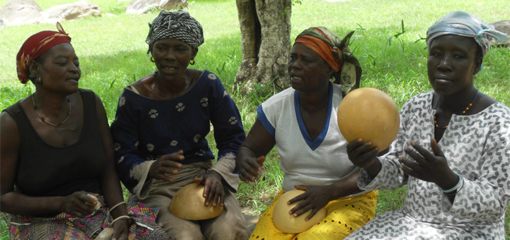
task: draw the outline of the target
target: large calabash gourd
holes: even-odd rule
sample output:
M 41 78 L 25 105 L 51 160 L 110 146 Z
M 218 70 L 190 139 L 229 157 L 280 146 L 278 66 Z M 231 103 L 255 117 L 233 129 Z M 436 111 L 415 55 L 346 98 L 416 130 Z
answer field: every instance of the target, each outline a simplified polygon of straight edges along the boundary
M 313 211 L 310 210 L 297 217 L 295 217 L 288 212 L 297 205 L 300 201 L 289 205 L 287 202 L 291 199 L 295 197 L 304 193 L 306 191 L 298 190 L 291 190 L 282 195 L 277 201 L 274 208 L 273 213 L 273 222 L 276 228 L 283 232 L 288 233 L 298 233 L 303 232 L 307 230 L 324 219 L 328 213 L 325 208 L 320 209 L 312 218 L 307 221 L 304 219 Z
M 349 92 L 341 102 L 338 108 L 337 117 L 338 125 L 342 134 L 348 142 L 361 138 L 365 142 L 372 141 L 373 147 L 377 146 L 379 151 L 386 149 L 392 142 L 398 133 L 400 120 L 398 108 L 392 99 L 385 93 L 377 89 L 371 88 L 360 88 Z
M 176 216 L 182 219 L 189 220 L 204 220 L 213 218 L 217 217 L 223 213 L 223 207 L 220 207 L 218 203 L 214 208 L 211 203 L 208 207 L 204 205 L 205 201 L 203 194 L 204 186 L 200 184 L 196 183 L 192 183 L 183 187 L 177 191 L 172 200 L 171 204 L 169 208 L 170 212 Z

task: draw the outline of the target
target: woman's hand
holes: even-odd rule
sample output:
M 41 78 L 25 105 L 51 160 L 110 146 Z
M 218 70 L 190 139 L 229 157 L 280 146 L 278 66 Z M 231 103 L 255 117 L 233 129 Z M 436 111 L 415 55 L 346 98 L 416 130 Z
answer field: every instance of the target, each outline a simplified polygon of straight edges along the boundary
M 406 174 L 425 181 L 435 183 L 443 189 L 449 189 L 456 185 L 458 181 L 458 176 L 452 171 L 448 165 L 447 160 L 437 144 L 436 140 L 432 138 L 431 143 L 432 153 L 414 142 L 410 143 L 413 149 L 407 147 L 403 150 L 413 159 L 400 157 L 399 161 L 403 164 L 401 168 Z
M 290 214 L 292 214 L 297 217 L 305 213 L 310 210 L 313 211 L 304 219 L 307 221 L 313 217 L 319 210 L 323 208 L 332 200 L 333 196 L 334 190 L 331 185 L 323 186 L 305 186 L 295 185 L 295 189 L 306 191 L 306 192 L 288 201 L 288 205 L 300 201 L 302 201 L 290 210 Z
M 94 206 L 96 205 L 97 201 L 92 197 L 87 194 L 91 194 L 97 197 L 99 196 L 96 194 L 89 193 L 82 191 L 74 192 L 74 193 L 63 198 L 63 201 L 60 208 L 62 212 L 73 215 L 79 217 L 84 217 L 93 213 L 95 210 Z
M 376 162 L 376 157 L 378 153 L 378 147 L 372 148 L 372 143 L 370 142 L 362 143 L 362 138 L 354 140 L 347 145 L 347 150 L 348 156 L 352 163 L 356 166 L 363 168 L 368 168 Z
M 239 174 L 240 180 L 245 182 L 247 183 L 254 180 L 259 178 L 262 174 L 262 167 L 263 163 L 265 160 L 265 156 L 261 156 L 257 158 L 253 157 L 241 157 L 240 159 L 238 155 L 238 159 L 236 161 L 237 167 L 239 170 Z
M 209 206 L 211 203 L 211 200 L 214 207 L 218 204 L 222 207 L 224 206 L 224 202 L 225 196 L 224 188 L 222 182 L 223 179 L 221 175 L 215 171 L 211 171 L 204 175 L 203 179 L 195 178 L 194 181 L 200 183 L 204 185 L 203 197 L 205 198 L 204 206 Z
M 129 224 L 129 219 L 121 219 L 123 220 L 119 220 L 114 223 L 113 230 L 112 240 L 128 240 Z
M 173 178 L 169 177 L 168 174 L 172 174 L 174 175 L 178 174 L 178 169 L 182 168 L 182 164 L 176 161 L 184 161 L 183 150 L 180 151 L 173 153 L 161 156 L 157 161 L 152 164 L 148 173 L 150 178 L 158 180 L 162 180 L 170 182 L 174 182 Z

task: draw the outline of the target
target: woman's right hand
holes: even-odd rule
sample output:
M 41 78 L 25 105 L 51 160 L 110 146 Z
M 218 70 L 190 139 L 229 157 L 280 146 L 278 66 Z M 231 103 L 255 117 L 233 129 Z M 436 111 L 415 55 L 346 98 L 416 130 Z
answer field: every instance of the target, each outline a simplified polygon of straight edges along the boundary
M 90 194 L 94 195 L 97 197 L 99 196 L 96 194 L 88 193 L 83 191 L 79 191 L 71 194 L 72 195 L 65 196 L 61 205 L 61 212 L 65 212 L 65 213 L 79 217 L 84 217 L 93 213 L 96 209 L 94 207 L 98 201 L 91 196 L 87 195 Z
M 164 180 L 164 181 L 173 182 L 173 178 L 169 177 L 168 174 L 176 175 L 178 173 L 178 169 L 182 168 L 182 164 L 176 161 L 181 161 L 185 159 L 183 154 L 183 150 L 180 151 L 162 156 L 158 158 L 158 160 L 151 165 L 150 169 L 148 174 L 151 179 Z
M 261 176 L 262 172 L 262 168 L 263 163 L 265 160 L 265 156 L 261 156 L 257 158 L 253 157 L 251 157 L 245 156 L 247 157 L 242 157 L 237 159 L 236 163 L 239 170 L 239 176 L 241 181 L 248 182 L 253 181 Z
M 363 168 L 367 168 L 373 165 L 378 161 L 376 157 L 378 153 L 378 148 L 376 147 L 372 148 L 372 143 L 370 142 L 362 143 L 362 139 L 360 138 L 350 142 L 347 146 L 347 150 L 348 156 L 352 163 L 356 166 Z

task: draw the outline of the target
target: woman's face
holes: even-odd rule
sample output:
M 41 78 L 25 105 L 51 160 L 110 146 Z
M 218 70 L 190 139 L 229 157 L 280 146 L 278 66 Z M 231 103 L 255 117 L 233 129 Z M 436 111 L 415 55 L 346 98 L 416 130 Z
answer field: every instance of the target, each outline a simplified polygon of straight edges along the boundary
M 290 58 L 288 65 L 288 70 L 290 74 L 292 87 L 301 92 L 313 92 L 322 89 L 327 89 L 330 77 L 334 72 L 332 68 L 327 64 L 325 60 L 312 50 L 301 43 L 296 43 L 291 51 Z
M 81 76 L 81 71 L 79 67 L 79 60 L 71 44 L 67 43 L 61 43 L 54 46 L 38 57 L 38 61 L 32 66 L 31 70 L 36 76 L 41 78 L 43 87 L 54 91 L 58 91 L 72 93 L 78 91 L 78 82 Z
M 197 50 L 192 48 L 191 46 L 179 40 L 173 39 L 163 39 L 155 42 L 151 50 L 157 68 L 159 73 L 164 78 L 172 79 L 176 79 L 184 75 L 190 61 L 196 57 Z
M 474 40 L 470 38 L 453 35 L 445 35 L 435 38 L 430 46 L 427 66 L 429 81 L 434 90 L 441 95 L 449 95 L 472 88 L 473 84 L 473 77 L 480 67 L 482 60 L 480 56 L 477 57 L 477 50 L 478 46 Z

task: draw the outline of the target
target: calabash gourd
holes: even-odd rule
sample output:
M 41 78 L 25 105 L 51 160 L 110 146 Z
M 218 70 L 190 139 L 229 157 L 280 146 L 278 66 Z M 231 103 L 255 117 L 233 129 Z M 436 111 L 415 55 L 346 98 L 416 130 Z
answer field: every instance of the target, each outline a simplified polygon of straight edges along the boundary
M 337 115 L 338 126 L 342 134 L 349 143 L 361 137 L 363 142 L 372 142 L 374 148 L 377 146 L 380 152 L 388 148 L 398 133 L 400 121 L 399 112 L 398 108 L 389 95 L 377 89 L 371 88 L 359 88 L 348 93 L 341 102 L 338 108 Z
M 288 212 L 297 205 L 300 201 L 291 204 L 287 204 L 288 201 L 293 198 L 304 193 L 306 191 L 298 190 L 292 190 L 283 194 L 277 201 L 274 208 L 273 213 L 273 222 L 276 228 L 283 232 L 288 233 L 298 233 L 303 232 L 307 230 L 324 219 L 328 213 L 325 208 L 320 209 L 312 218 L 307 221 L 304 219 L 313 211 L 310 210 L 297 217 L 295 217 Z
M 185 186 L 178 190 L 174 196 L 169 207 L 169 211 L 176 216 L 182 219 L 189 220 L 204 220 L 213 218 L 217 217 L 222 214 L 223 208 L 218 204 L 213 208 L 212 203 L 207 206 L 204 205 L 205 201 L 203 194 L 204 186 L 200 184 L 196 183 L 192 183 Z

